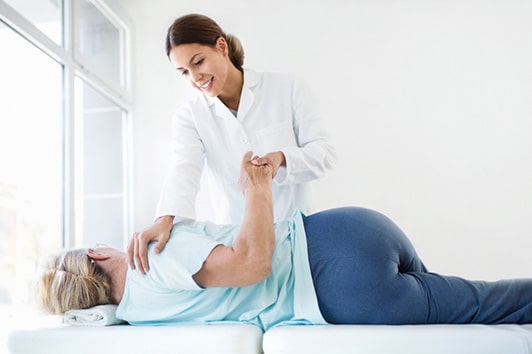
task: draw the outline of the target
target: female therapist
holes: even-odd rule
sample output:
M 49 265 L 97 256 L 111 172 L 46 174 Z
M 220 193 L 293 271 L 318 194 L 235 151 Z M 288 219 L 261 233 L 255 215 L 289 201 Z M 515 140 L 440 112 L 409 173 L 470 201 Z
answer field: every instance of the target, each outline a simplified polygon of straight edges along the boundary
M 168 30 L 166 40 L 166 53 L 180 75 L 199 91 L 198 95 L 177 110 L 173 123 L 173 161 L 165 182 L 157 208 L 155 222 L 143 231 L 134 234 L 128 246 L 128 262 L 131 268 L 136 267 L 142 273 L 148 271 L 147 244 L 156 240 L 155 253 L 159 253 L 167 243 L 172 224 L 195 218 L 195 202 L 204 168 L 210 183 L 211 198 L 218 223 L 239 224 L 242 220 L 244 204 L 235 182 L 239 176 L 241 156 L 247 151 L 252 151 L 254 156 L 252 163 L 259 165 L 271 165 L 273 180 L 274 220 L 288 219 L 296 207 L 306 214 L 312 212 L 307 192 L 308 182 L 321 177 L 335 165 L 336 154 L 322 125 L 320 115 L 315 106 L 315 101 L 303 83 L 292 77 L 278 74 L 256 72 L 243 67 L 244 52 L 238 38 L 227 34 L 210 18 L 199 14 L 190 14 L 176 19 Z

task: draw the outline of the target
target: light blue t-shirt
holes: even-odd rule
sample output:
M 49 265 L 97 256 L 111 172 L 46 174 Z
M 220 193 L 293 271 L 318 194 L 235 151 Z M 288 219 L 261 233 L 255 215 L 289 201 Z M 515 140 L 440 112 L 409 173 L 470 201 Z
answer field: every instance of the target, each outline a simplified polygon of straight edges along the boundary
M 158 325 L 203 324 L 226 322 L 253 323 L 265 330 L 279 325 L 302 324 L 326 324 L 319 310 L 309 266 L 306 239 L 301 213 L 297 209 L 290 220 L 275 223 L 276 241 L 271 274 L 266 280 L 254 285 L 238 288 L 211 288 L 203 289 L 196 284 L 192 276 L 199 271 L 204 261 L 218 244 L 231 245 L 238 233 L 240 226 L 223 226 L 205 222 L 196 222 L 184 225 L 174 225 L 170 238 L 163 251 L 158 255 L 153 253 L 153 243 L 149 248 L 150 271 L 144 276 L 139 271 L 128 270 L 123 297 L 117 309 L 117 316 L 133 325 Z

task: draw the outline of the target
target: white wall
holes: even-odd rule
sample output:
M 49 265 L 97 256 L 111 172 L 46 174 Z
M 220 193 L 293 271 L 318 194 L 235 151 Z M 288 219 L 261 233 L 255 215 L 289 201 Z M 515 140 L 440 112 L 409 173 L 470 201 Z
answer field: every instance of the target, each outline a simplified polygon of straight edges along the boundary
M 214 0 L 177 1 L 163 0 L 137 0 L 123 3 L 135 22 L 136 114 L 135 118 L 136 228 L 141 229 L 151 221 L 169 157 L 170 121 L 174 109 L 189 95 L 187 85 L 179 79 L 164 53 L 164 35 L 174 18 L 189 12 L 201 12 L 214 18 L 225 30 L 238 36 L 246 48 L 246 66 L 260 70 L 290 72 L 306 78 L 319 96 L 324 118 L 340 153 L 340 165 L 328 177 L 315 183 L 315 198 L 321 208 L 348 205 L 367 206 L 386 213 L 404 229 L 431 270 L 474 278 L 496 279 L 503 277 L 532 276 L 532 2 L 524 0 L 412 0 L 408 1 L 374 0 L 284 1 Z

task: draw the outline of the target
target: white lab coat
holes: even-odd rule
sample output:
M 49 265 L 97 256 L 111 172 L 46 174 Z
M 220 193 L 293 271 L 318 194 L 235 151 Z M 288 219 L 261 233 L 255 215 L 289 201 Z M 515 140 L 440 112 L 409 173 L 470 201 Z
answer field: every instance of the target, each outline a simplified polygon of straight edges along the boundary
M 260 73 L 246 69 L 237 117 L 218 99 L 201 94 L 177 109 L 173 122 L 173 160 L 162 191 L 155 216 L 174 215 L 176 219 L 187 218 L 195 219 L 196 214 L 195 205 L 201 177 L 205 166 L 216 222 L 230 224 L 240 223 L 244 213 L 244 199 L 237 185 L 242 157 L 248 150 L 260 156 L 270 152 L 282 151 L 286 159 L 286 166 L 279 169 L 272 185 L 275 221 L 291 217 L 295 207 L 306 213 L 312 212 L 307 182 L 320 178 L 336 164 L 336 154 L 322 125 L 321 117 L 307 88 L 298 80 L 290 76 L 270 73 Z

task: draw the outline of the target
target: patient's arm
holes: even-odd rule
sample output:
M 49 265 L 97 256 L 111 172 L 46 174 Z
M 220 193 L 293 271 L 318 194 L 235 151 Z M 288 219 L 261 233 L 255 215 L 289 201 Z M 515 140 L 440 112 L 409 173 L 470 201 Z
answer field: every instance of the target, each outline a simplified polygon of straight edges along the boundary
M 257 283 L 267 278 L 271 271 L 272 256 L 275 244 L 271 182 L 272 182 L 272 171 L 269 165 L 255 166 L 250 162 L 251 153 L 247 153 L 243 159 L 239 184 L 246 202 L 244 220 L 233 245 L 229 246 L 220 245 L 215 247 L 204 263 L 199 272 L 194 275 L 194 279 L 201 287 L 241 287 Z

